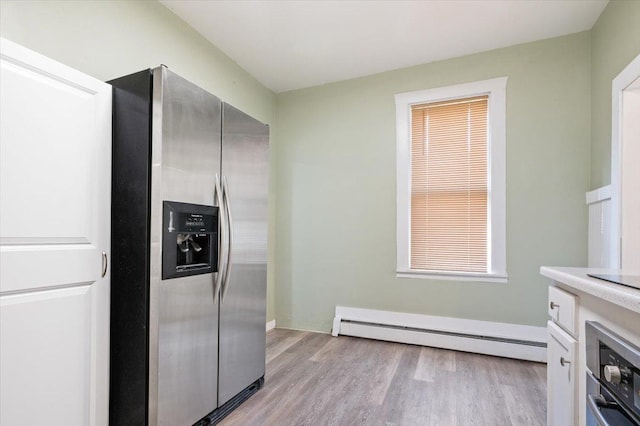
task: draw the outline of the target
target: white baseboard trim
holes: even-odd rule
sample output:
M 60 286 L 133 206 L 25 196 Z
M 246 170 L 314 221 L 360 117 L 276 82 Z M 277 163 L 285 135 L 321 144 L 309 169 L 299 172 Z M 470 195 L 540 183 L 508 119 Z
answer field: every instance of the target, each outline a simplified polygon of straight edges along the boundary
M 333 336 L 344 335 L 434 347 L 540 362 L 546 362 L 546 350 L 547 334 L 546 327 L 537 327 L 513 324 L 394 312 L 336 306 L 336 310 L 332 332 Z
M 266 330 L 267 332 L 275 328 L 276 326 L 276 319 L 269 321 L 266 324 Z

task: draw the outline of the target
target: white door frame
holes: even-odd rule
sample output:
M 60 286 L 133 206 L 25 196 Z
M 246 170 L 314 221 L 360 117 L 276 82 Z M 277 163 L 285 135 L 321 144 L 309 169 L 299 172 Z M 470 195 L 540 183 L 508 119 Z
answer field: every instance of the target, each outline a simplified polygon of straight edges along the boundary
M 611 168 L 611 234 L 610 267 L 616 269 L 621 267 L 621 165 L 622 143 L 622 113 L 623 91 L 638 78 L 640 78 L 640 54 L 623 69 L 623 70 L 612 82 L 612 135 Z

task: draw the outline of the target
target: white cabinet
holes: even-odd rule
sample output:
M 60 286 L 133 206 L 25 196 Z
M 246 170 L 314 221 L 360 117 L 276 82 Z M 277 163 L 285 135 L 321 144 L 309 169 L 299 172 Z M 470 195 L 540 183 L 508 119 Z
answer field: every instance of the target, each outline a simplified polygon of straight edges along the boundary
M 548 314 L 555 323 L 573 336 L 577 338 L 577 308 L 576 310 L 577 300 L 576 296 L 558 288 L 553 286 L 549 287 L 548 308 Z
M 0 43 L 0 200 L 2 207 L 0 224 L 0 425 L 31 425 L 36 417 L 50 425 L 106 425 L 108 421 L 109 351 L 109 276 L 106 265 L 110 244 L 111 87 L 106 84 L 1 38 Z
M 563 425 L 575 425 L 574 413 L 575 409 L 574 405 L 576 384 L 576 349 L 577 343 L 575 339 L 565 332 L 553 322 L 548 321 L 548 335 L 547 382 L 548 403 L 547 408 L 547 422 L 548 426 Z
M 547 362 L 547 422 L 548 426 L 569 425 L 576 425 L 577 417 L 575 413 L 575 400 L 577 380 L 576 376 L 577 356 L 577 296 L 556 287 L 549 287 L 548 312 L 551 319 L 548 323 Z
M 554 281 L 549 290 L 549 298 L 547 308 L 551 319 L 548 323 L 547 373 L 548 377 L 548 426 L 586 426 L 586 372 L 587 346 L 584 338 L 586 321 L 596 321 L 634 344 L 640 343 L 640 290 L 629 287 L 617 285 L 587 276 L 593 273 L 620 274 L 621 270 L 560 267 L 541 267 L 541 274 Z

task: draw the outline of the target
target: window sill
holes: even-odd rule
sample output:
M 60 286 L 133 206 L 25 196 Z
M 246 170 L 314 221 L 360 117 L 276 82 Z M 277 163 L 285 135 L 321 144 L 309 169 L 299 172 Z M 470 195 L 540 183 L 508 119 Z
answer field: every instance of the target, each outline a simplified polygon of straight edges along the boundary
M 435 271 L 411 270 L 404 270 L 398 269 L 396 272 L 396 277 L 401 278 L 415 278 L 420 279 L 443 280 L 468 281 L 494 283 L 508 283 L 508 278 L 507 274 L 486 273 L 473 273 L 457 272 Z

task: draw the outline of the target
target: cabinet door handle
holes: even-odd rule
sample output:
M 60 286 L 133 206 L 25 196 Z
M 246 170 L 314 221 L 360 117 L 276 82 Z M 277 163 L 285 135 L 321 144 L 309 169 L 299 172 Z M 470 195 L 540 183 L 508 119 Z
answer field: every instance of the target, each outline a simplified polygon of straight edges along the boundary
M 108 267 L 108 260 L 107 253 L 103 251 L 102 254 L 102 270 L 101 277 L 105 277 Z
M 563 357 L 560 357 L 560 363 L 563 367 L 568 364 L 571 364 L 571 362 L 567 360 Z
M 560 306 L 561 305 L 554 303 L 552 300 L 549 305 L 552 310 L 555 308 Z

